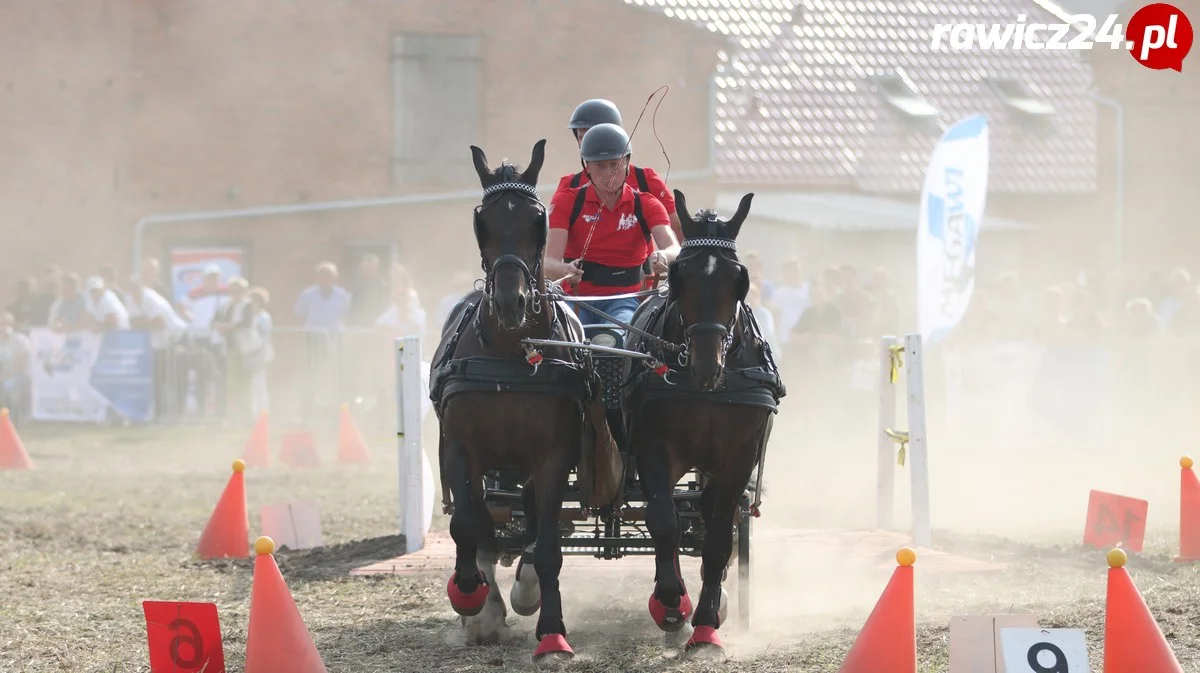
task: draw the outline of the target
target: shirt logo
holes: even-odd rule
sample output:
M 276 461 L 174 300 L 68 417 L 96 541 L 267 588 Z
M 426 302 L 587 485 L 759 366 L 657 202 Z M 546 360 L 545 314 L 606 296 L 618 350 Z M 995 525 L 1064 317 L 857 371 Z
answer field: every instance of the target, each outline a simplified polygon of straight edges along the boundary
M 621 217 L 618 223 L 617 231 L 623 231 L 631 229 L 637 224 L 637 218 L 632 214 L 626 214 Z
M 597 222 L 600 218 L 600 213 L 595 213 L 590 215 L 584 215 L 582 216 L 585 221 L 589 223 L 593 223 Z

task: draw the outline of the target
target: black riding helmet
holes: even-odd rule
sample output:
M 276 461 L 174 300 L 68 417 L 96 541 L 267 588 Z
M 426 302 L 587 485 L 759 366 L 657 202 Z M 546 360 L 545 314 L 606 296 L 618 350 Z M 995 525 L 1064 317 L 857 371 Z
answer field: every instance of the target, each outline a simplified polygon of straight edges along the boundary
M 586 132 L 580 144 L 580 156 L 584 162 L 613 160 L 629 156 L 632 148 L 629 136 L 620 125 L 609 123 L 604 123 L 593 127 Z
M 574 133 L 576 129 L 588 129 L 599 124 L 608 123 L 622 125 L 622 120 L 619 111 L 614 103 L 605 99 L 589 99 L 579 104 L 575 109 L 570 119 L 568 127 Z

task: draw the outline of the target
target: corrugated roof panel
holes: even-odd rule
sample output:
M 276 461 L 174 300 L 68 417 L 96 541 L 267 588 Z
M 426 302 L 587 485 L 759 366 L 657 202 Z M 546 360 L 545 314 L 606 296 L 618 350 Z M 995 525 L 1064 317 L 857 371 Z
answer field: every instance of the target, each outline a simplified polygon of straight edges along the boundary
M 1046 14 L 1035 0 L 650 0 L 624 0 L 628 4 L 679 15 L 688 11 L 726 12 L 731 20 L 707 26 L 734 39 L 755 35 L 774 36 L 766 46 L 744 47 L 723 66 L 726 76 L 718 78 L 718 119 L 726 122 L 717 132 L 717 168 L 720 179 L 780 184 L 845 185 L 871 192 L 912 192 L 920 189 L 928 157 L 941 131 L 935 126 L 924 128 L 911 123 L 874 89 L 868 77 L 902 72 L 922 98 L 938 110 L 937 123 L 943 128 L 960 118 L 983 111 L 991 117 L 992 158 L 991 191 L 1015 193 L 1074 193 L 1094 191 L 1096 180 L 1096 112 L 1086 92 L 1091 82 L 1090 67 L 1075 52 L 1012 50 L 934 52 L 929 44 L 931 27 L 939 23 L 1005 24 L 1023 12 L 1030 23 Z M 1056 109 L 1046 132 L 1034 130 L 987 83 L 988 76 L 1017 79 Z

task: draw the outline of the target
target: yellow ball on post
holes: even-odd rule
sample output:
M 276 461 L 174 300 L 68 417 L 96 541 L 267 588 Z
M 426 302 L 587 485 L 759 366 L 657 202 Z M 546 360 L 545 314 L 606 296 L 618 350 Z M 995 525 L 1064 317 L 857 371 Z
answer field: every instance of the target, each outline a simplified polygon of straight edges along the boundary
M 1126 552 L 1122 549 L 1118 548 L 1114 548 L 1107 553 L 1107 561 L 1111 569 L 1112 568 L 1121 568 L 1126 564 L 1128 557 Z
M 244 460 L 240 459 L 235 459 L 232 464 L 233 471 L 239 473 L 244 471 L 246 466 Z
M 1194 463 L 1192 458 L 1189 456 L 1183 456 L 1179 462 L 1181 468 L 1186 469 L 1191 469 Z
M 896 560 L 899 565 L 907 567 L 915 564 L 916 558 L 916 554 L 914 550 L 905 546 L 896 552 Z
M 261 536 L 254 542 L 254 548 L 257 555 L 268 555 L 272 554 L 275 548 L 275 544 L 270 536 Z

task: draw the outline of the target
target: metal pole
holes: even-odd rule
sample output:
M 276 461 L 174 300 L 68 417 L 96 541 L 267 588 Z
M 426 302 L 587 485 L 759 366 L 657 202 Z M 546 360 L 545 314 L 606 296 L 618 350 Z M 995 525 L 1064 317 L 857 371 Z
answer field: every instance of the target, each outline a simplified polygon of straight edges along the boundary
M 395 205 L 410 205 L 447 202 L 481 198 L 481 192 L 477 189 L 463 191 L 321 202 L 264 206 L 237 209 L 175 213 L 145 216 L 136 223 L 133 248 L 133 272 L 139 270 L 143 253 L 143 236 L 146 229 L 152 225 L 245 218 L 354 209 Z M 713 173 L 711 156 L 710 167 L 703 170 L 682 172 L 675 177 L 684 180 L 710 177 Z M 553 194 L 558 183 L 548 183 L 536 187 L 542 194 Z
M 1118 100 L 1092 92 L 1092 100 L 1115 109 L 1116 121 L 1116 185 L 1115 189 L 1116 199 L 1116 239 L 1115 262 L 1116 271 L 1120 276 L 1123 272 L 1124 189 L 1124 117 L 1123 104 Z

